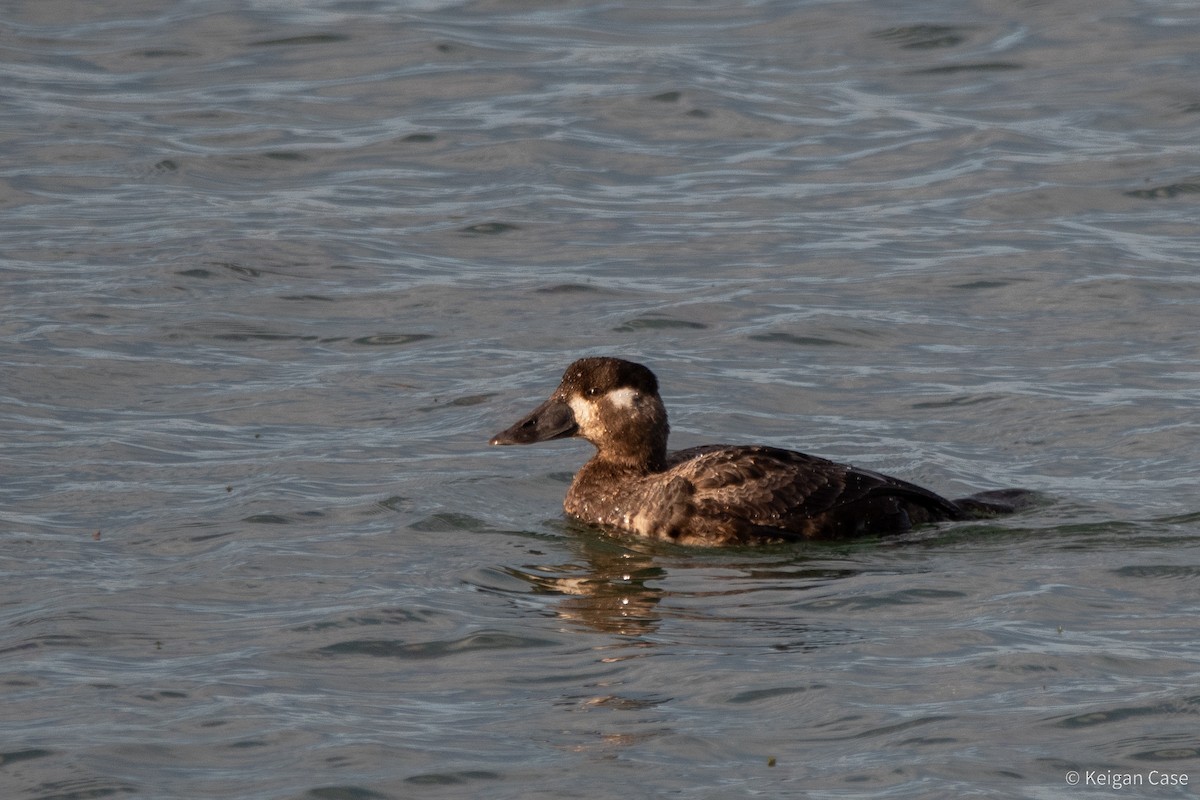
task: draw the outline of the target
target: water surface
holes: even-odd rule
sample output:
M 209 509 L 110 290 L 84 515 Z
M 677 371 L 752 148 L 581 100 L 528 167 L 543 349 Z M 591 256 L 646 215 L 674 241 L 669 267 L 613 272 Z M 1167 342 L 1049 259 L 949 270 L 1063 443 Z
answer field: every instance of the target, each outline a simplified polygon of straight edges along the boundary
M 1097 775 L 1139 776 L 1125 795 L 1191 797 L 1200 778 L 1200 660 L 1195 646 L 1200 578 L 1200 352 L 1196 337 L 1200 13 L 1179 1 L 1028 3 L 745 2 L 717 5 L 474 2 L 116 2 L 10 2 L 4 11 L 0 290 L 0 670 L 4 699 L 0 783 L 9 798 L 742 797 L 1110 796 Z M 1009 520 L 941 526 L 883 542 L 706 552 L 617 540 L 562 519 L 561 495 L 589 449 L 578 442 L 492 451 L 485 441 L 545 396 L 569 360 L 598 352 L 640 359 L 659 372 L 678 447 L 722 440 L 788 446 L 895 474 L 950 495 L 1021 484 L 1046 493 L 1046 504 Z M 1149 786 L 1153 773 L 1191 778 L 1188 786 Z

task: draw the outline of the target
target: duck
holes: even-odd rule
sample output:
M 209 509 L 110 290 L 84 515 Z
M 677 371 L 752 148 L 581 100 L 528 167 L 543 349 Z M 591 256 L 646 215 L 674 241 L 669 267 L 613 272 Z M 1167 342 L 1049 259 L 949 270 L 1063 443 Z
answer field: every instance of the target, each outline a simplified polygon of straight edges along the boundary
M 490 440 L 491 445 L 523 445 L 579 437 L 594 445 L 596 453 L 575 475 L 562 505 L 568 517 L 610 531 L 689 546 L 745 545 L 878 536 L 909 531 L 919 525 L 1011 513 L 1028 504 L 1030 492 L 1020 489 L 983 492 L 953 501 L 913 483 L 869 470 L 782 448 L 760 445 L 712 444 L 671 452 L 667 448 L 670 427 L 655 374 L 648 367 L 619 357 L 584 357 L 568 365 L 557 388 L 542 404 Z

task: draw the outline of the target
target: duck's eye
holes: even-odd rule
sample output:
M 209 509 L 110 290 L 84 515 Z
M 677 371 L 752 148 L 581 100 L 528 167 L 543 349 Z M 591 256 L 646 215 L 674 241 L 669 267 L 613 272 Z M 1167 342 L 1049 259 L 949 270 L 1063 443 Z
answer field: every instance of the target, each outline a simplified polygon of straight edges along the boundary
M 603 391 L 598 387 L 591 387 L 585 390 L 585 397 L 593 398 L 599 396 Z

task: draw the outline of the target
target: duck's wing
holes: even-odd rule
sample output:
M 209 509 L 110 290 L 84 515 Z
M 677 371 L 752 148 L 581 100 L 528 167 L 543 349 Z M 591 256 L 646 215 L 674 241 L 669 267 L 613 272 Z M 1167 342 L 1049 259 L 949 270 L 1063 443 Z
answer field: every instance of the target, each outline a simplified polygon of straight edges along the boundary
M 952 502 L 914 484 L 868 470 L 861 469 L 798 452 L 762 446 L 728 446 L 714 445 L 683 450 L 669 457 L 668 472 L 687 479 L 694 488 L 692 500 L 699 514 L 744 521 L 747 526 L 787 532 L 807 538 L 831 538 L 903 530 L 922 522 L 956 518 L 962 514 Z

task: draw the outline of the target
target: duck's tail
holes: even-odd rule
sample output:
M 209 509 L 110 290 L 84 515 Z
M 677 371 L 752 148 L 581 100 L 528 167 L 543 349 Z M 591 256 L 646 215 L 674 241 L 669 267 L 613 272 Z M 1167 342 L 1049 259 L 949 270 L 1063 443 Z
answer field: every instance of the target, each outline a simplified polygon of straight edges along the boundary
M 1026 489 L 1015 488 L 981 492 L 953 501 L 967 519 L 1001 516 L 1018 512 L 1040 504 L 1044 501 L 1044 497 L 1038 492 Z

